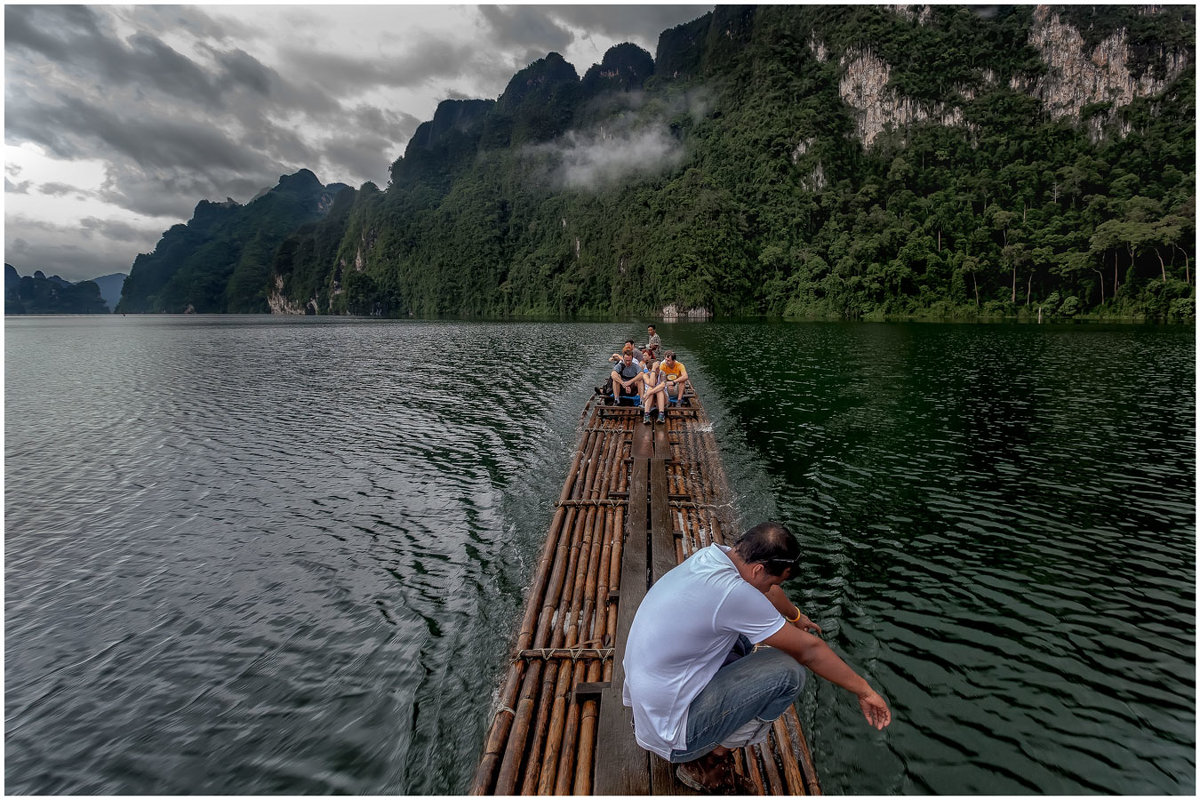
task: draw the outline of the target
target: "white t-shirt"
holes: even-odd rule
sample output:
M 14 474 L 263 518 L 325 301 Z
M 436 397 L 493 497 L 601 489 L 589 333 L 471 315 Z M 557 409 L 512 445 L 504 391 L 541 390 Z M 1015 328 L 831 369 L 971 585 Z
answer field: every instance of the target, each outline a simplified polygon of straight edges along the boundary
M 649 589 L 631 625 L 623 663 L 625 671 L 623 703 L 633 708 L 636 739 L 641 747 L 668 759 L 672 749 L 686 749 L 688 707 L 718 671 L 741 633 L 755 645 L 779 631 L 786 622 L 765 595 L 742 578 L 726 553 L 730 548 L 715 544 L 700 550 L 664 576 Z

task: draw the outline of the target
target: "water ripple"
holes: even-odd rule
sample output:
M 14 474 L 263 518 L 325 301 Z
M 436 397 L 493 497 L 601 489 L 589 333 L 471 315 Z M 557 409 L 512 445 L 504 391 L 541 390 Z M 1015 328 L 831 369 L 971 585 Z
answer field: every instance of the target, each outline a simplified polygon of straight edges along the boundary
M 487 701 L 496 684 L 529 571 L 568 460 L 580 409 L 611 347 L 627 336 L 627 326 L 508 325 L 200 318 L 6 319 L 6 784 L 16 793 L 454 794 L 465 790 L 487 719 Z M 550 353 L 563 362 L 597 366 L 546 382 Z
M 724 402 L 708 403 L 744 507 L 789 520 L 802 535 L 807 551 L 805 574 L 792 585 L 833 644 L 872 679 L 893 702 L 897 722 L 878 738 L 864 732 L 850 700 L 821 683 L 804 705 L 815 757 L 827 792 L 965 794 L 1191 793 L 1195 779 L 1195 414 L 1194 332 L 1186 329 L 917 325 L 711 325 L 678 331 L 700 374 Z M 760 352 L 751 375 L 730 342 L 744 339 Z

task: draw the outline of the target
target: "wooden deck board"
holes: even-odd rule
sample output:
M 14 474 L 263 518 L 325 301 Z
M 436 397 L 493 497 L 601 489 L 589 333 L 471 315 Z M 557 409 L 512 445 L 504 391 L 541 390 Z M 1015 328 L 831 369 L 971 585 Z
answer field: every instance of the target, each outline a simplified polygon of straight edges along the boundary
M 617 627 L 618 635 L 614 649 L 613 679 L 610 687 L 601 694 L 596 751 L 594 789 L 598 795 L 641 795 L 649 793 L 649 753 L 639 747 L 634 739 L 632 710 L 622 704 L 621 691 L 624 678 L 623 660 L 625 649 L 625 637 L 619 634 L 628 630 L 636 610 L 647 590 L 647 508 L 644 491 L 649 459 L 638 455 L 644 448 L 639 449 L 637 435 L 633 438 L 635 456 L 631 468 L 629 509 L 626 517 Z
M 579 448 L 564 486 L 531 589 L 512 664 L 499 691 L 491 725 L 470 792 L 474 794 L 597 794 L 601 795 L 696 794 L 674 779 L 674 766 L 637 746 L 633 733 L 632 712 L 621 703 L 625 638 L 635 613 L 651 583 L 701 547 L 723 540 L 732 520 L 723 471 L 704 409 L 692 394 L 689 407 L 670 409 L 666 424 L 643 425 L 640 410 L 589 403 L 583 414 Z M 820 788 L 795 710 L 790 709 L 764 745 L 748 749 L 738 767 L 763 794 L 820 794 Z

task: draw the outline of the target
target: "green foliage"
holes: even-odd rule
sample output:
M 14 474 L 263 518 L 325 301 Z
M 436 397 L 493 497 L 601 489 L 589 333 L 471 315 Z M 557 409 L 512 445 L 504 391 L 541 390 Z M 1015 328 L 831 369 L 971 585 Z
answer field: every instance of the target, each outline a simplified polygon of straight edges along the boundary
M 1053 120 L 1036 98 L 1015 87 L 1031 85 L 1047 68 L 1028 43 L 1035 7 L 913 6 L 728 6 L 662 34 L 653 70 L 645 52 L 624 44 L 582 80 L 554 53 L 515 74 L 499 101 L 447 101 L 416 131 L 385 192 L 371 185 L 342 196 L 324 219 L 310 218 L 285 241 L 236 227 L 237 209 L 199 207 L 194 221 L 166 232 L 157 252 L 129 277 L 162 308 L 202 294 L 230 310 L 260 310 L 275 286 L 290 307 L 318 313 L 497 316 L 658 314 L 665 306 L 706 309 L 714 314 L 855 318 L 910 316 L 935 319 L 1119 317 L 1177 321 L 1195 319 L 1195 83 L 1190 69 L 1159 93 L 1120 108 L 1106 130 L 1112 105 L 1085 109 L 1084 120 Z M 856 132 L 856 112 L 841 99 L 842 55 L 869 51 L 890 66 L 889 89 L 918 104 L 961 113 L 961 125 L 921 122 L 884 132 L 865 148 Z M 1194 10 L 1169 5 L 1153 11 L 1080 6 L 1054 10 L 1094 44 L 1123 29 L 1146 68 L 1156 73 L 1167 54 L 1193 52 Z M 563 171 L 601 153 L 613 163 L 633 162 L 644 133 L 662 132 L 678 156 L 612 180 L 567 183 Z M 205 269 L 191 268 L 202 252 Z
M 272 263 L 280 243 L 302 224 L 321 218 L 324 206 L 339 189 L 332 185 L 328 191 L 309 170 L 302 170 L 294 175 L 282 177 L 278 186 L 244 206 L 230 200 L 224 203 L 199 202 L 192 219 L 185 225 L 177 225 L 165 232 L 153 253 L 138 255 L 123 288 L 117 312 L 198 313 L 263 313 L 268 311 L 267 295 L 271 290 Z
M 93 281 L 83 281 L 73 284 L 54 276 L 48 278 L 39 270 L 31 276 L 20 276 L 12 265 L 5 264 L 5 315 L 44 314 L 107 314 L 109 310 L 101 295 L 99 286 Z

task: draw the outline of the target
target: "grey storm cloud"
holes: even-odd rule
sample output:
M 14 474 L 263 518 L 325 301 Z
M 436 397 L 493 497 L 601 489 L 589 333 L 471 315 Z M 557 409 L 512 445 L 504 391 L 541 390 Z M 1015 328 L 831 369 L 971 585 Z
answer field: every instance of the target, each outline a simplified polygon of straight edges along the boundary
M 173 217 L 179 220 L 188 220 L 200 199 L 224 200 L 228 196 L 240 202 L 247 202 L 261 190 L 275 185 L 280 175 L 297 171 L 275 162 L 267 162 L 248 174 L 230 172 L 211 174 L 184 169 L 143 170 L 134 165 L 121 165 L 114 167 L 98 195 L 102 200 L 147 216 Z
M 385 154 L 389 164 L 402 154 L 402 148 L 395 143 L 400 135 L 407 139 L 421 122 L 411 114 L 381 110 L 376 106 L 359 105 L 350 112 L 346 124 L 333 136 L 325 140 L 320 147 L 329 162 L 343 164 L 355 169 L 357 173 L 367 175 L 377 172 L 381 154 Z
M 132 22 L 149 31 L 160 33 L 185 31 L 198 40 L 224 42 L 231 39 L 244 40 L 262 38 L 267 32 L 262 28 L 227 18 L 218 21 L 197 6 L 171 5 L 147 5 L 134 7 L 127 12 L 122 9 L 112 9 L 113 14 L 123 16 L 133 16 Z
M 6 261 L 15 265 L 21 275 L 30 275 L 39 268 L 48 275 L 59 275 L 68 280 L 77 281 L 117 272 L 128 273 L 131 261 L 130 254 L 131 244 L 138 251 L 150 251 L 162 232 L 90 220 L 68 226 L 54 224 L 17 215 L 6 217 Z
M 38 176 L 6 163 L 5 192 L 17 203 L 39 193 L 46 202 L 61 197 L 60 209 L 83 202 L 89 210 L 60 225 L 43 225 L 16 212 L 6 217 L 6 246 L 28 266 L 72 279 L 128 270 L 133 254 L 151 249 L 171 220 L 187 220 L 200 199 L 247 201 L 285 175 L 308 167 L 324 182 L 381 182 L 416 128 L 440 99 L 496 97 L 513 73 L 551 52 L 589 44 L 593 35 L 652 46 L 659 31 L 707 12 L 708 6 L 471 6 L 459 18 L 465 23 L 453 33 L 420 33 L 423 17 L 397 5 L 394 16 L 384 7 L 283 6 L 233 7 L 138 5 L 6 5 L 5 10 L 5 137 L 8 145 L 39 145 L 51 160 L 101 162 L 103 181 L 76 188 L 58 172 Z M 674 157 L 664 133 L 651 128 L 603 136 L 578 132 L 559 144 L 560 180 L 579 187 L 667 164 Z M 396 25 L 395 38 L 376 28 L 363 33 L 361 50 L 324 31 L 333 12 L 342 24 Z M 97 203 L 151 219 L 149 227 L 100 218 Z M 430 105 L 418 116 L 380 98 L 411 96 Z M 591 63 L 575 64 L 581 76 Z
M 551 51 L 562 51 L 575 39 L 570 30 L 554 20 L 546 13 L 547 9 L 530 6 L 489 6 L 480 6 L 481 15 L 490 27 L 490 38 L 501 47 L 519 47 L 533 50 L 540 57 Z M 553 13 L 558 14 L 560 9 L 550 9 Z
M 6 6 L 6 49 L 25 49 L 41 55 L 85 85 L 90 82 L 112 88 L 134 85 L 140 88 L 153 88 L 164 93 L 213 105 L 219 103 L 219 92 L 210 74 L 199 65 L 153 36 L 139 31 L 122 43 L 107 20 L 102 18 L 91 8 L 80 6 Z
M 6 135 L 37 142 L 64 157 L 86 157 L 95 151 L 95 144 L 102 144 L 142 166 L 184 166 L 199 170 L 222 168 L 237 170 L 253 169 L 259 164 L 255 156 L 219 129 L 195 124 L 188 120 L 148 116 L 145 111 L 129 108 L 125 117 L 109 106 L 76 98 L 66 98 L 58 105 L 38 104 L 21 107 L 15 114 L 10 111 L 6 115 Z
M 405 88 L 421 86 L 431 80 L 469 74 L 478 63 L 478 48 L 468 43 L 435 38 L 427 39 L 394 55 L 367 59 L 360 56 L 325 52 L 315 53 L 307 49 L 284 48 L 282 54 L 291 74 L 303 75 L 307 81 L 334 92 L 375 86 Z
M 594 32 L 603 33 L 617 38 L 628 35 L 630 31 L 659 32 L 679 25 L 681 19 L 693 20 L 712 10 L 713 5 L 637 5 L 563 5 L 554 8 L 554 14 L 563 21 L 573 26 Z M 656 42 L 651 42 L 651 53 Z
M 324 150 L 328 159 L 332 162 L 349 166 L 360 174 L 370 174 L 377 171 L 381 153 L 394 145 L 391 139 L 365 131 L 357 135 L 332 137 L 324 143 Z M 402 153 L 395 153 L 392 161 Z
M 141 242 L 158 233 L 155 229 L 146 228 L 119 221 L 106 220 L 95 217 L 88 217 L 80 220 L 80 226 L 89 238 L 93 233 L 110 240 L 117 242 Z
M 282 83 L 276 71 L 263 65 L 260 61 L 243 50 L 235 48 L 227 51 L 210 50 L 223 73 L 217 82 L 224 87 L 243 87 L 261 96 L 270 96 L 273 86 Z
M 66 183 L 56 182 L 47 182 L 38 187 L 41 194 L 52 196 L 63 196 L 74 192 L 78 193 L 80 191 L 75 187 Z
M 105 39 L 100 19 L 93 10 L 85 6 L 69 6 L 5 5 L 5 44 L 7 50 L 21 48 L 38 52 L 50 59 L 61 60 L 72 54 L 74 41 L 97 41 Z

